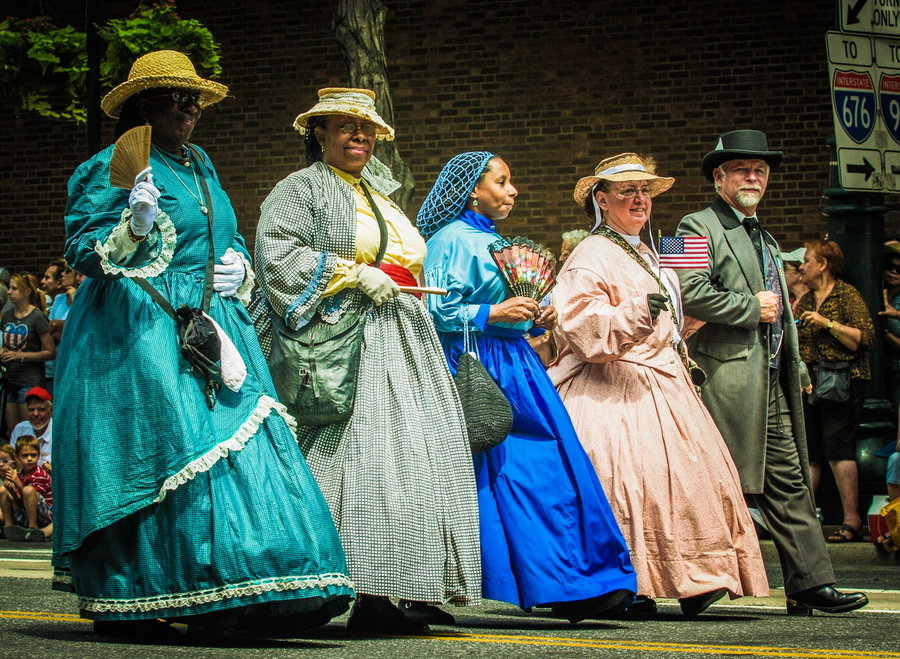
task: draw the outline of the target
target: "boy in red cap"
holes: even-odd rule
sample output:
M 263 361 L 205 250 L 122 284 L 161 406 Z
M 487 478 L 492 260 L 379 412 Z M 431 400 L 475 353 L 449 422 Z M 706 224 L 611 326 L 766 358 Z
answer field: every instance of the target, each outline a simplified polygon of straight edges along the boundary
M 25 401 L 28 419 L 17 424 L 10 433 L 10 445 L 15 447 L 17 439 L 22 436 L 29 435 L 36 437 L 39 443 L 39 457 L 38 464 L 49 472 L 51 468 L 52 423 L 53 397 L 44 387 L 33 387 L 26 392 Z

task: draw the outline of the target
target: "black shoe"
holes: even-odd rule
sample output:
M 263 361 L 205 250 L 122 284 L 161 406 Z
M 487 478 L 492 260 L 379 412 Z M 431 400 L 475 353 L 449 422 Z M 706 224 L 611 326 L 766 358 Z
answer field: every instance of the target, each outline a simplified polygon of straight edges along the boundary
M 693 618 L 701 614 L 713 604 L 724 597 L 729 591 L 724 588 L 719 589 L 698 595 L 679 599 L 679 603 L 684 617 L 689 618 Z
M 457 625 L 454 616 L 435 606 L 422 602 L 400 599 L 399 602 L 399 608 L 407 617 L 415 621 L 428 624 L 449 625 Z
M 644 595 L 636 595 L 634 600 L 628 607 L 621 611 L 609 612 L 602 614 L 597 618 L 616 620 L 639 620 L 652 618 L 657 612 L 657 603 L 651 598 Z
M 346 626 L 347 631 L 358 633 L 405 634 L 418 634 L 429 630 L 428 624 L 409 618 L 386 598 L 361 595 L 355 602 Z
M 858 609 L 868 604 L 868 597 L 862 592 L 843 593 L 835 589 L 830 585 L 821 586 L 812 588 L 787 596 L 786 602 L 788 615 L 812 615 L 813 609 L 827 613 L 844 613 Z
M 644 595 L 636 595 L 634 602 L 618 615 L 624 617 L 648 617 L 657 614 L 657 603 L 651 598 Z
M 610 613 L 622 611 L 633 601 L 634 595 L 632 591 L 625 589 L 618 589 L 597 597 L 570 602 L 560 603 L 552 607 L 552 612 L 554 616 L 566 618 L 573 624 L 589 618 L 601 618 Z

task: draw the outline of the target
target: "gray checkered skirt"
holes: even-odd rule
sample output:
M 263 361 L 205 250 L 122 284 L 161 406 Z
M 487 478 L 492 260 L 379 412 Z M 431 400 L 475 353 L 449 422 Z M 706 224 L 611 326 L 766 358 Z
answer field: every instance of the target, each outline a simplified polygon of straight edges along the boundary
M 406 293 L 372 310 L 366 325 L 353 418 L 346 422 L 323 427 L 298 427 L 300 446 L 330 508 L 346 553 L 350 577 L 359 593 L 397 597 L 433 603 L 476 604 L 480 602 L 481 574 L 477 496 L 472 460 L 459 400 L 433 325 L 420 301 Z

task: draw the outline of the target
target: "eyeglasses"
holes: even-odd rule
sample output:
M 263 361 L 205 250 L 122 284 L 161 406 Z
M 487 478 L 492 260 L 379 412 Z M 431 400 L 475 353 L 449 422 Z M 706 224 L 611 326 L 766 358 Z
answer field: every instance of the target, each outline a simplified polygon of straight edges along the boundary
M 352 122 L 348 122 L 338 127 L 339 130 L 348 135 L 355 135 L 360 130 L 368 137 L 372 137 L 376 135 L 376 128 L 374 124 L 369 123 L 359 124 Z
M 639 194 L 650 198 L 651 189 L 647 186 L 639 188 L 635 187 L 629 187 L 622 189 L 612 190 L 620 199 L 630 199 L 635 197 Z
M 900 274 L 900 263 L 894 263 L 890 264 L 885 264 L 884 270 L 893 274 Z
M 174 102 L 180 106 L 185 106 L 190 104 L 199 106 L 200 95 L 195 93 L 191 93 L 183 91 L 174 91 L 169 93 L 161 94 L 150 97 L 151 98 L 171 98 Z

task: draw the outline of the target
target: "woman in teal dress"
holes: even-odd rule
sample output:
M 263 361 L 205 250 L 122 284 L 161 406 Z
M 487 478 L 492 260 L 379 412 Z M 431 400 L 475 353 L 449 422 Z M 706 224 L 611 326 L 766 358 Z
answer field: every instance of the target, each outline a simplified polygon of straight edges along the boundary
M 625 608 L 632 599 L 637 585 L 626 544 L 593 468 L 578 439 L 566 410 L 538 357 L 524 337 L 529 330 L 553 329 L 556 311 L 526 297 L 509 297 L 509 290 L 490 255 L 489 245 L 499 238 L 493 222 L 508 217 L 517 195 L 506 163 L 489 152 L 470 152 L 457 155 L 446 164 L 418 214 L 418 228 L 429 241 L 424 271 L 428 285 L 448 289 L 448 296 L 429 296 L 428 304 L 451 369 L 455 373 L 467 332 L 479 358 L 509 399 L 514 415 L 513 429 L 503 443 L 474 457 L 478 491 L 482 554 L 482 587 L 484 597 L 509 602 L 523 607 L 550 606 L 572 622 Z
M 228 88 L 198 76 L 186 55 L 160 50 L 137 59 L 127 80 L 103 99 L 104 112 L 119 119 L 117 134 L 146 122 L 152 126 L 151 178 L 141 175 L 131 192 L 110 186 L 111 146 L 78 167 L 68 184 L 66 258 L 90 278 L 81 286 L 68 317 L 58 364 L 54 447 L 54 587 L 76 593 L 82 616 L 92 619 L 97 633 L 131 635 L 173 630 L 157 619 L 181 620 L 209 629 L 232 627 L 290 632 L 321 624 L 346 610 L 353 595 L 340 542 L 326 505 L 295 441 L 292 419 L 277 399 L 253 326 L 243 305 L 255 280 L 231 204 L 206 153 L 187 142 L 203 108 L 224 98 Z M 208 310 L 222 342 L 221 389 L 209 391 L 180 352 L 176 323 L 137 281 L 144 279 L 175 309 L 201 307 L 206 283 L 213 284 Z M 213 280 L 205 282 L 212 238 Z

